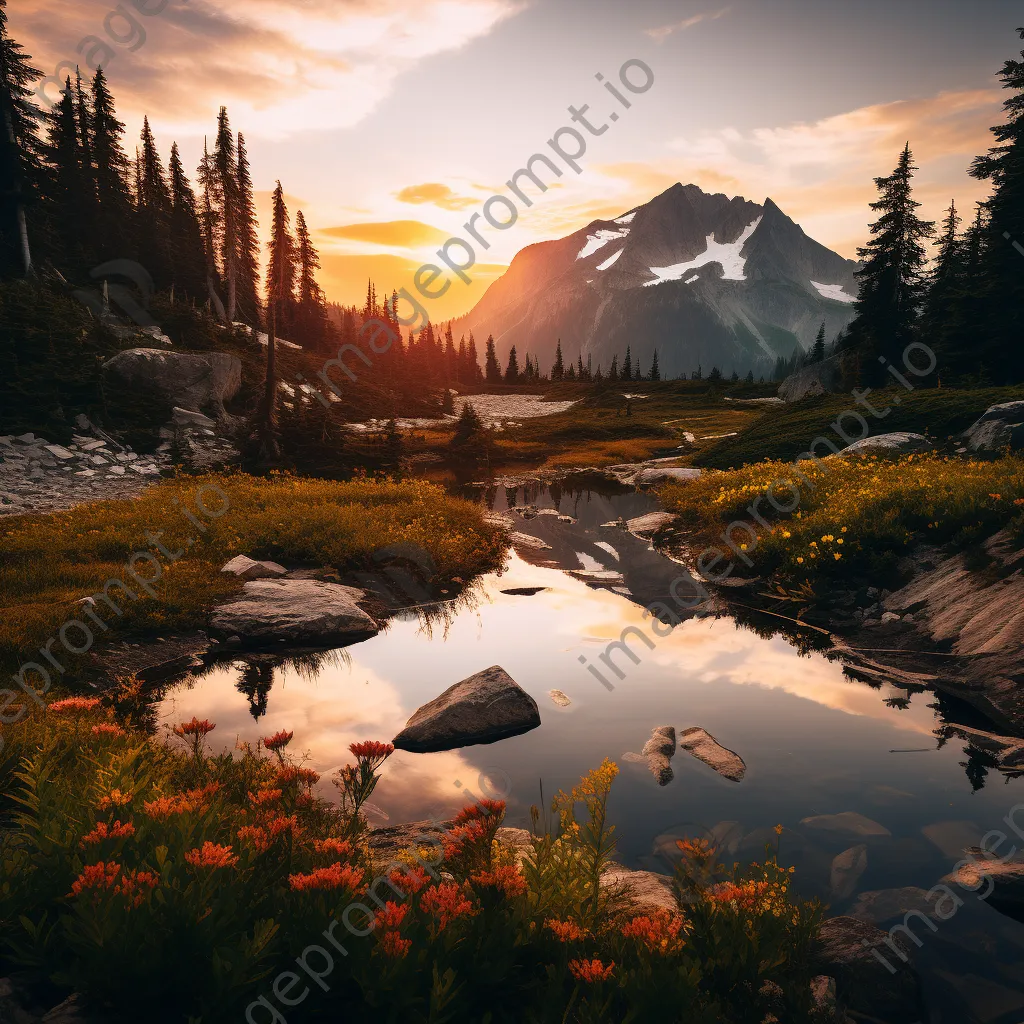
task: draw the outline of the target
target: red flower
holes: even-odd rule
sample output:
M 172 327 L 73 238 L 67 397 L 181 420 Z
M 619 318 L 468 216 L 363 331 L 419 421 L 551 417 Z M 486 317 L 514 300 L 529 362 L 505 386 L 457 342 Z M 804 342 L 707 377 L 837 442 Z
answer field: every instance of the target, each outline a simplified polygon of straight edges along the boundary
M 135 830 L 134 825 L 118 820 L 109 825 L 105 822 L 98 822 L 94 829 L 82 837 L 81 844 L 83 846 L 99 843 L 110 838 L 125 838 L 134 834 Z
M 466 897 L 462 888 L 454 883 L 443 883 L 428 889 L 420 898 L 421 909 L 437 918 L 439 923 L 439 930 L 443 930 L 451 922 L 462 916 L 472 916 L 475 912 L 472 904 Z
M 282 796 L 282 789 L 262 789 L 255 793 L 249 793 L 249 798 L 252 803 L 258 806 L 275 802 Z
M 115 887 L 115 892 L 128 897 L 132 906 L 138 908 L 144 901 L 146 897 L 159 883 L 159 877 L 153 872 L 132 870 L 124 873 L 119 884 Z
M 678 915 L 673 915 L 664 909 L 650 916 L 637 916 L 621 927 L 621 934 L 627 938 L 633 938 L 642 943 L 652 952 L 669 952 L 678 949 L 682 943 L 679 936 L 683 926 L 683 919 Z
M 475 820 L 484 820 L 491 817 L 503 818 L 506 808 L 505 802 L 500 800 L 492 800 L 484 798 L 474 804 L 464 807 L 455 817 L 454 824 L 459 825 Z
M 101 723 L 91 727 L 91 734 L 98 736 L 107 736 L 117 738 L 123 737 L 127 735 L 124 729 L 117 725 L 112 723 Z
M 297 816 L 293 814 L 287 817 L 279 816 L 271 819 L 267 824 L 270 836 L 275 839 L 285 832 L 290 832 L 293 838 L 298 838 L 302 831 L 298 821 Z
M 277 783 L 281 785 L 287 785 L 293 782 L 297 782 L 308 787 L 314 785 L 320 781 L 321 776 L 314 770 L 285 764 L 277 773 Z
M 173 732 L 180 737 L 190 736 L 195 737 L 203 737 L 216 728 L 216 725 L 206 720 L 200 720 L 194 716 L 192 720 L 188 722 L 183 722 L 173 728 Z
M 412 945 L 412 941 L 401 937 L 397 931 L 387 931 L 380 936 L 379 945 L 385 956 L 394 959 L 403 959 L 408 953 Z
M 132 801 L 132 796 L 123 792 L 118 789 L 114 789 L 108 794 L 100 799 L 97 804 L 97 809 L 102 812 L 117 807 L 122 807 L 130 805 Z
M 430 877 L 427 872 L 419 868 L 409 868 L 405 870 L 393 870 L 389 876 L 389 881 L 402 893 L 416 894 L 430 883 Z
M 92 711 L 101 705 L 100 699 L 85 697 L 70 697 L 49 704 L 47 710 L 51 713 L 60 715 L 67 713 L 74 714 Z
M 95 864 L 85 866 L 80 874 L 73 884 L 71 891 L 68 896 L 77 896 L 87 890 L 108 890 L 114 887 L 121 869 L 119 864 L 112 862 L 106 863 L 101 861 Z
M 526 880 L 516 867 L 511 865 L 497 867 L 489 871 L 482 871 L 472 875 L 471 879 L 476 885 L 487 888 L 495 888 L 508 898 L 520 896 L 527 891 L 527 884 Z
M 329 838 L 322 840 L 314 840 L 313 846 L 316 853 L 334 855 L 340 857 L 351 856 L 354 851 L 353 846 L 348 842 L 344 840 L 336 838 Z
M 446 834 L 442 839 L 443 853 L 446 860 L 454 860 L 464 853 L 469 848 L 482 843 L 489 838 L 488 828 L 480 819 L 470 819 L 467 823 L 459 825 Z
M 183 793 L 160 797 L 155 800 L 144 802 L 143 807 L 145 813 L 156 820 L 165 821 L 173 815 L 196 812 L 202 813 L 209 809 L 209 799 L 218 792 L 221 787 L 219 783 L 211 783 L 199 789 L 188 790 Z
M 374 927 L 384 929 L 399 929 L 409 909 L 408 904 L 398 904 L 391 901 L 387 901 L 383 910 L 377 912 L 375 916 Z
M 395 751 L 393 744 L 376 741 L 362 741 L 362 742 L 350 744 L 349 748 L 351 752 L 358 760 L 367 762 L 369 767 L 375 769 Z
M 562 943 L 577 941 L 587 936 L 588 932 L 572 922 L 553 919 L 549 919 L 544 922 L 544 926 L 551 930 Z
M 239 858 L 233 854 L 232 847 L 215 844 L 207 840 L 201 848 L 189 850 L 185 854 L 185 861 L 194 866 L 213 870 L 223 867 L 233 867 L 238 864 Z
M 362 882 L 364 873 L 362 869 L 352 867 L 347 865 L 343 867 L 339 862 L 326 867 L 318 868 L 307 874 L 298 873 L 289 875 L 289 886 L 294 891 L 303 892 L 315 890 L 331 890 L 343 888 L 357 892 Z
M 284 749 L 290 742 L 294 735 L 293 731 L 281 730 L 271 736 L 263 738 L 263 744 L 269 750 L 276 752 Z
M 578 981 L 593 983 L 607 980 L 611 975 L 615 965 L 613 960 L 606 968 L 600 959 L 591 960 L 571 960 L 568 965 L 571 972 Z
M 266 830 L 260 826 L 244 826 L 238 830 L 237 835 L 239 839 L 250 841 L 256 848 L 259 853 L 267 852 L 271 845 L 271 840 Z

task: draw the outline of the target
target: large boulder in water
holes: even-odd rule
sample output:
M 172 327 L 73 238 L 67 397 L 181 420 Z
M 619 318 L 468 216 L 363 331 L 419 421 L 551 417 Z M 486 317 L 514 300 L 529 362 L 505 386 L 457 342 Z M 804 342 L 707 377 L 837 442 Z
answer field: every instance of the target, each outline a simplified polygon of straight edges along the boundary
M 258 579 L 244 584 L 241 594 L 229 602 L 214 609 L 211 622 L 213 628 L 223 634 L 237 636 L 246 644 L 264 646 L 284 641 L 294 645 L 324 647 L 354 642 L 379 632 L 379 625 L 356 603 L 367 596 L 363 590 L 320 581 L 304 579 Z
M 822 361 L 806 365 L 797 370 L 785 379 L 779 386 L 778 396 L 786 402 L 797 402 L 804 398 L 842 391 L 842 372 L 839 356 L 832 356 Z
M 433 752 L 493 741 L 526 732 L 541 724 L 537 702 L 499 666 L 494 665 L 455 684 L 416 711 L 393 741 L 397 748 L 415 752 Z
M 174 407 L 193 412 L 208 411 L 217 418 L 225 418 L 224 402 L 234 397 L 241 387 L 241 360 L 230 353 L 213 352 L 181 353 L 149 348 L 132 348 L 120 352 L 102 365 L 103 386 L 112 394 L 125 392 L 139 396 L 149 396 L 170 408 Z
M 1008 447 L 1014 450 L 1024 448 L 1024 401 L 1015 401 L 992 406 L 960 436 L 970 452 L 996 453 Z

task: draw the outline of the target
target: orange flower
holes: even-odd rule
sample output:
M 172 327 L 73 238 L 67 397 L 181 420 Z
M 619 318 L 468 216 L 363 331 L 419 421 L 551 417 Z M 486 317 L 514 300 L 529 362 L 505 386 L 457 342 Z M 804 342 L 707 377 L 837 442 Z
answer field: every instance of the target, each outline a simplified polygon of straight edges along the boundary
M 507 806 L 504 801 L 483 798 L 475 804 L 468 805 L 459 812 L 454 819 L 454 825 L 460 825 L 476 820 L 484 820 L 492 816 L 503 818 Z
M 593 983 L 607 980 L 611 975 L 615 965 L 613 960 L 606 968 L 600 959 L 591 960 L 571 960 L 568 965 L 571 972 L 578 981 Z
M 127 896 L 133 907 L 138 908 L 144 901 L 146 897 L 159 883 L 159 877 L 153 872 L 132 870 L 123 874 L 120 882 L 114 892 Z
M 97 805 L 97 809 L 102 812 L 117 807 L 123 807 L 129 805 L 132 801 L 132 795 L 124 793 L 118 789 L 114 789 L 108 794 L 100 799 Z
M 644 944 L 652 952 L 666 953 L 678 949 L 681 944 L 679 936 L 683 926 L 683 919 L 678 915 L 672 915 L 666 909 L 649 916 L 637 916 L 622 926 L 621 933 L 625 938 L 632 938 Z
M 454 883 L 442 883 L 427 890 L 420 899 L 420 906 L 422 910 L 433 915 L 439 921 L 439 929 L 443 930 L 451 922 L 462 916 L 472 916 L 475 912 L 472 904 L 466 897 L 462 888 Z
M 389 881 L 402 893 L 416 894 L 430 883 L 430 877 L 427 872 L 419 868 L 411 868 L 404 870 L 393 870 L 389 876 Z
M 282 794 L 282 789 L 262 789 L 255 793 L 249 793 L 249 800 L 254 804 L 258 806 L 262 806 L 279 800 Z
M 237 835 L 239 839 L 250 841 L 255 847 L 259 853 L 264 853 L 271 847 L 271 840 L 266 830 L 260 826 L 244 826 L 238 830 Z
M 201 849 L 193 849 L 185 852 L 185 860 L 190 864 L 197 867 L 212 869 L 217 869 L 223 867 L 233 867 L 238 864 L 239 858 L 233 854 L 232 847 L 219 845 L 206 840 Z
M 351 844 L 344 840 L 336 838 L 329 838 L 322 840 L 314 840 L 313 845 L 315 853 L 326 854 L 331 854 L 340 857 L 351 856 L 354 850 Z
M 101 705 L 100 699 L 85 697 L 70 697 L 49 704 L 47 710 L 51 713 L 60 715 L 67 713 L 74 714 L 92 711 Z
M 183 722 L 173 727 L 173 732 L 180 737 L 190 736 L 195 737 L 203 737 L 216 728 L 216 725 L 208 720 L 200 720 L 195 716 L 188 722 Z
M 91 734 L 98 736 L 107 736 L 117 738 L 126 736 L 127 734 L 124 729 L 117 725 L 112 723 L 101 723 L 91 727 Z
M 351 752 L 358 760 L 367 762 L 369 767 L 375 769 L 395 750 L 393 744 L 374 741 L 364 741 L 357 743 L 350 744 L 349 748 Z
M 526 880 L 517 868 L 511 864 L 497 867 L 490 871 L 481 871 L 471 876 L 472 882 L 481 887 L 498 889 L 506 898 L 512 898 L 524 894 L 527 890 Z
M 277 773 L 277 782 L 281 785 L 287 785 L 293 782 L 297 782 L 308 787 L 314 785 L 320 781 L 321 776 L 315 770 L 285 764 Z
M 389 931 L 380 935 L 379 946 L 385 956 L 394 959 L 403 959 L 408 953 L 412 945 L 412 941 L 401 937 L 397 931 Z
M 290 832 L 293 838 L 297 838 L 303 832 L 295 814 L 287 817 L 278 816 L 273 818 L 266 824 L 271 838 L 275 839 L 285 832 Z
M 387 901 L 383 910 L 376 913 L 374 927 L 385 929 L 399 929 L 409 909 L 408 904 L 398 904 L 391 901 Z
M 81 844 L 83 846 L 99 843 L 109 838 L 127 838 L 135 833 L 134 825 L 118 820 L 109 825 L 105 822 L 98 822 L 94 829 L 82 837 Z
M 197 812 L 202 813 L 209 809 L 209 799 L 218 792 L 221 787 L 220 783 L 211 783 L 199 789 L 189 790 L 181 794 L 160 797 L 155 800 L 144 802 L 143 806 L 145 813 L 156 820 L 166 820 L 173 815 Z
M 72 889 L 68 896 L 77 896 L 87 890 L 108 890 L 114 887 L 121 869 L 118 863 L 101 861 L 95 864 L 85 866 L 81 873 L 72 885 Z
M 263 744 L 269 750 L 276 752 L 284 749 L 290 742 L 294 735 L 293 731 L 281 730 L 271 736 L 263 738 Z
M 358 892 L 365 872 L 361 869 L 352 867 L 347 865 L 343 867 L 339 862 L 326 867 L 318 868 L 307 874 L 298 873 L 289 875 L 289 884 L 292 891 L 304 892 L 314 890 L 331 890 L 343 888 Z
M 589 933 L 572 922 L 553 919 L 549 919 L 544 922 L 544 926 L 551 930 L 561 943 L 577 941 L 587 936 Z
M 471 819 L 467 823 L 458 825 L 442 838 L 443 853 L 446 860 L 454 860 L 468 849 L 489 838 L 488 829 L 480 819 Z

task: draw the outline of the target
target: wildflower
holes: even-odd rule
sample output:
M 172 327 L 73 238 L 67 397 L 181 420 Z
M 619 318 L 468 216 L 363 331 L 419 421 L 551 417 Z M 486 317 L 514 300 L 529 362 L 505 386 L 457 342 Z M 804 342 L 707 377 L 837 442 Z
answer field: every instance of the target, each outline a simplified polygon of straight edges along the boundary
M 124 873 L 114 892 L 128 897 L 132 906 L 137 909 L 144 901 L 146 897 L 159 883 L 159 878 L 154 872 L 132 870 Z
M 633 938 L 645 945 L 649 951 L 665 953 L 676 950 L 681 944 L 679 934 L 683 927 L 682 916 L 669 914 L 668 911 L 662 910 L 652 915 L 635 917 L 621 927 L 621 934 L 627 938 Z
M 91 727 L 91 733 L 96 736 L 107 736 L 115 738 L 125 737 L 127 734 L 124 729 L 117 725 L 112 723 L 101 723 Z
M 233 867 L 238 864 L 239 858 L 233 854 L 232 847 L 221 845 L 206 841 L 200 849 L 193 849 L 185 852 L 185 860 L 190 864 L 196 867 L 215 869 L 223 867 Z
M 471 916 L 474 912 L 473 905 L 465 896 L 463 889 L 455 883 L 442 883 L 427 890 L 420 899 L 420 906 L 422 910 L 433 915 L 439 921 L 439 929 L 443 930 L 451 922 L 462 916 Z
M 394 959 L 403 959 L 408 953 L 412 945 L 412 940 L 401 937 L 397 931 L 389 931 L 382 934 L 379 941 L 379 945 L 385 956 Z
M 781 836 L 783 831 L 783 827 L 781 823 L 776 825 L 773 829 L 777 835 Z
M 77 896 L 87 890 L 108 890 L 114 887 L 121 869 L 118 863 L 101 861 L 95 864 L 85 866 L 80 874 L 73 884 L 71 891 L 68 896 Z
M 107 839 L 116 839 L 129 837 L 135 833 L 135 826 L 130 823 L 123 823 L 118 820 L 109 825 L 105 822 L 98 822 L 94 829 L 82 837 L 81 843 L 83 847 L 88 845 L 97 844 Z
M 298 838 L 302 831 L 302 829 L 298 822 L 297 816 L 293 814 L 287 817 L 279 816 L 273 818 L 267 824 L 270 836 L 275 839 L 285 832 L 290 832 L 293 839 Z
M 842 556 L 842 554 L 838 552 L 834 552 L 833 555 L 834 559 L 837 561 L 841 560 Z
M 471 820 L 465 824 L 458 825 L 450 830 L 444 837 L 442 841 L 444 859 L 449 860 L 454 860 L 481 841 L 488 838 L 488 830 L 481 820 Z
M 791 532 L 786 530 L 785 529 L 782 533 L 783 538 L 789 539 L 791 536 Z
M 219 783 L 211 783 L 199 789 L 188 790 L 180 794 L 160 797 L 155 800 L 144 802 L 143 807 L 146 814 L 156 820 L 163 821 L 174 815 L 197 812 L 202 813 L 209 809 L 209 799 L 222 788 Z
M 802 556 L 798 556 L 796 560 L 798 564 L 802 564 L 804 562 L 804 558 Z
M 281 730 L 271 736 L 263 738 L 263 743 L 266 748 L 274 752 L 278 752 L 282 750 L 289 744 L 293 737 L 293 731 Z
M 282 789 L 262 789 L 255 793 L 249 793 L 249 799 L 255 806 L 261 806 L 275 802 L 280 799 L 282 793 Z
M 278 771 L 276 779 L 277 783 L 283 786 L 295 782 L 310 787 L 320 781 L 321 776 L 313 770 L 292 765 L 285 765 Z
M 206 720 L 200 720 L 195 716 L 188 722 L 183 722 L 173 727 L 173 732 L 180 737 L 186 737 L 186 736 L 198 738 L 204 737 L 216 728 L 216 725 Z
M 476 803 L 464 807 L 455 817 L 454 824 L 459 825 L 474 820 L 482 820 L 493 816 L 503 818 L 506 807 L 505 801 L 483 798 Z
M 524 894 L 527 890 L 526 880 L 517 868 L 511 865 L 504 865 L 489 871 L 481 871 L 471 876 L 471 881 L 482 888 L 494 888 L 500 892 L 507 898 L 512 898 Z
M 549 919 L 544 922 L 544 926 L 552 931 L 560 942 L 564 943 L 578 941 L 588 935 L 588 932 L 571 921 L 561 921 L 557 919 Z
M 326 867 L 318 868 L 307 874 L 298 873 L 289 875 L 289 884 L 292 891 L 303 892 L 315 890 L 333 890 L 343 888 L 358 892 L 364 873 L 362 869 L 336 863 Z
M 384 929 L 399 929 L 409 909 L 409 904 L 398 904 L 391 901 L 387 901 L 383 910 L 375 912 L 374 927 Z
M 571 973 L 578 981 L 593 983 L 607 980 L 611 975 L 615 964 L 613 960 L 606 968 L 600 959 L 591 960 L 571 960 L 568 965 Z
M 237 837 L 244 841 L 251 842 L 259 853 L 264 853 L 271 847 L 271 839 L 265 828 L 258 826 L 244 826 L 238 830 Z
M 349 842 L 336 838 L 328 838 L 323 840 L 314 840 L 313 846 L 316 853 L 337 855 L 338 857 L 349 856 L 355 851 Z
M 847 532 L 847 528 L 846 526 L 842 526 L 841 528 L 841 532 L 843 533 Z
M 430 883 L 430 877 L 427 872 L 420 868 L 409 868 L 405 870 L 393 870 L 388 877 L 391 884 L 402 892 L 416 894 Z
M 844 539 L 842 537 L 838 537 L 840 538 L 837 538 L 836 542 L 838 545 L 842 545 L 844 543 Z
M 49 704 L 47 709 L 50 713 L 58 715 L 68 713 L 72 714 L 88 712 L 94 710 L 102 704 L 98 698 L 76 697 L 70 697 Z
M 350 744 L 349 748 L 351 752 L 358 760 L 368 762 L 369 766 L 375 769 L 395 750 L 393 744 L 374 741 L 364 741 L 357 743 Z
M 97 809 L 102 812 L 117 807 L 121 807 L 129 805 L 132 801 L 132 794 L 126 794 L 118 789 L 114 789 L 108 794 L 101 798 L 97 804 Z

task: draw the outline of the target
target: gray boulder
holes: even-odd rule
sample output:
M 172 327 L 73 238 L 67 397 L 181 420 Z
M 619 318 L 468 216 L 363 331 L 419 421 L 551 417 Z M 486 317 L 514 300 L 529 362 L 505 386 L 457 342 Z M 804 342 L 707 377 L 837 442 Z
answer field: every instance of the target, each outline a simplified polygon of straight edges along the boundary
M 807 828 L 841 835 L 861 837 L 889 837 L 892 833 L 880 824 L 857 812 L 848 811 L 834 814 L 815 815 L 802 819 L 800 824 Z
M 288 570 L 280 564 L 268 561 L 257 561 L 244 555 L 238 555 L 231 559 L 222 567 L 221 572 L 228 573 L 246 581 L 269 578 L 278 578 L 286 575 Z
M 434 752 L 494 741 L 531 730 L 541 724 L 538 705 L 500 666 L 494 665 L 455 684 L 416 711 L 393 741 L 397 748 L 415 752 Z
M 225 418 L 224 402 L 234 397 L 241 387 L 241 361 L 233 354 L 218 352 L 184 353 L 148 348 L 132 348 L 120 352 L 102 365 L 103 385 L 112 392 L 127 390 L 140 395 L 154 395 L 169 406 L 192 412 L 208 411 L 218 419 Z
M 1007 447 L 1016 450 L 1024 447 L 1024 400 L 994 405 L 987 409 L 977 421 L 961 434 L 961 438 L 971 452 L 996 453 Z
M 779 386 L 778 397 L 787 403 L 842 390 L 842 374 L 839 357 L 834 355 L 818 363 L 812 363 L 797 370 L 783 381 Z
M 646 757 L 648 766 L 658 783 L 663 786 L 672 780 L 673 774 L 670 761 L 676 750 L 676 736 L 674 726 L 663 726 L 652 729 L 652 735 L 642 749 L 642 754 Z
M 830 873 L 830 893 L 832 900 L 841 901 L 848 898 L 852 895 L 861 876 L 867 868 L 868 859 L 867 854 L 867 845 L 859 844 L 837 855 L 832 862 Z
M 700 478 L 701 472 L 700 468 L 678 467 L 651 467 L 642 469 L 635 478 L 634 482 L 636 486 L 643 487 L 672 482 L 687 482 Z
M 316 580 L 261 579 L 245 583 L 241 594 L 229 602 L 214 609 L 210 625 L 218 632 L 239 637 L 242 642 L 259 645 L 274 644 L 284 641 L 294 644 L 320 647 L 353 642 L 378 632 L 380 626 L 356 603 L 365 597 L 365 591 Z
M 731 781 L 738 782 L 745 776 L 746 765 L 738 754 L 724 747 L 702 728 L 694 727 L 683 730 L 679 735 L 679 748 L 687 750 L 695 757 L 702 761 L 718 773 Z
M 968 862 L 959 864 L 954 871 L 941 880 L 948 885 L 955 884 L 980 896 L 991 892 L 990 902 L 1024 909 L 1024 861 L 1014 860 L 1003 862 L 997 858 L 991 859 L 980 849 L 975 847 L 968 850 L 969 857 Z
M 892 432 L 864 438 L 849 445 L 839 453 L 839 458 L 854 455 L 880 454 L 899 455 L 931 451 L 935 446 L 923 435 L 907 432 Z
M 677 913 L 680 909 L 673 890 L 671 877 L 655 872 L 631 869 L 612 861 L 600 875 L 599 888 L 613 901 L 613 906 L 630 915 L 655 913 L 661 910 Z

